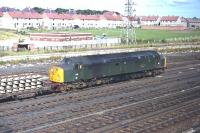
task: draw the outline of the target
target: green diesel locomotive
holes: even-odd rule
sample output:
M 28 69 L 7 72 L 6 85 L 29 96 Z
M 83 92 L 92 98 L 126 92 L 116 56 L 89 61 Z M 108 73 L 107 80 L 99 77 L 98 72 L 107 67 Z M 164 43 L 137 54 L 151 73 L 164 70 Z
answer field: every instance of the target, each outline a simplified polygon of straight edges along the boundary
M 161 73 L 166 67 L 166 58 L 162 55 L 155 51 L 136 51 L 138 52 L 117 53 L 111 54 L 97 55 L 93 55 L 74 57 L 64 58 L 63 61 L 56 65 L 53 65 L 49 70 L 49 77 L 51 82 L 67 86 L 67 88 L 73 88 L 97 85 L 98 84 L 108 83 L 117 81 L 126 80 L 139 77 L 155 75 Z

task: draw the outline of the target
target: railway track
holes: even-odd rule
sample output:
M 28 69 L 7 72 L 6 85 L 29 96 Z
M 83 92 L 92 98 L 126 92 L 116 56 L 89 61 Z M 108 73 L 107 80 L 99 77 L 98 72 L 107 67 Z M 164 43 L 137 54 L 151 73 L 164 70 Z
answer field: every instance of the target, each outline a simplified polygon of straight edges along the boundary
M 136 131 L 139 132 L 144 132 L 150 130 L 154 131 L 159 130 L 169 125 L 171 121 L 174 122 L 180 122 L 175 119 L 181 120 L 190 118 L 187 116 L 193 116 L 200 115 L 200 106 L 199 101 L 200 103 L 199 92 L 200 88 L 199 86 L 192 89 L 193 90 L 189 89 L 184 92 L 178 92 L 160 96 L 145 100 L 134 103 L 124 104 L 120 106 L 115 107 L 101 111 L 90 113 L 72 118 L 66 118 L 62 120 L 58 121 L 53 120 L 50 122 L 45 124 L 39 123 L 37 124 L 41 125 L 35 128 L 30 128 L 30 127 L 23 131 L 18 131 L 23 133 L 34 132 L 92 132 L 112 132 L 117 131 L 115 132 L 121 131 L 125 132 L 126 127 L 130 132 Z
M 142 90 L 140 95 L 137 94 L 132 96 L 132 100 L 136 101 L 142 98 L 143 93 L 147 93 L 152 94 L 150 93 L 155 92 L 159 90 L 154 88 L 157 88 L 155 87 L 160 85 L 163 89 L 163 91 L 158 91 L 163 93 L 168 93 L 168 91 L 173 91 L 173 89 L 170 89 L 170 83 L 173 84 L 177 82 L 180 86 L 185 82 L 187 81 L 189 87 L 193 87 L 193 86 L 197 85 L 198 78 L 199 75 L 194 76 L 196 72 L 194 71 L 195 72 L 188 75 L 189 74 L 184 74 L 178 75 L 182 78 L 178 78 L 177 76 L 173 77 L 167 77 L 170 79 L 157 80 L 153 82 L 154 81 L 147 81 L 145 85 L 141 85 L 141 83 L 139 82 L 135 82 L 129 83 L 127 86 L 127 83 L 117 83 L 117 85 L 103 86 L 95 89 L 91 88 L 92 89 L 82 90 L 81 95 L 77 95 L 75 91 L 75 93 L 67 94 L 65 93 L 57 94 L 56 97 L 52 95 L 48 96 L 41 97 L 33 100 L 32 99 L 28 100 L 26 100 L 26 103 L 21 104 L 21 102 L 16 100 L 15 104 L 10 105 L 8 102 L 5 106 L 2 102 L 0 109 L 2 113 L 2 115 L 4 111 L 8 113 L 17 114 L 23 111 L 25 112 L 30 111 L 25 108 L 31 109 L 29 108 L 32 107 L 32 112 L 35 108 L 33 107 L 37 107 L 36 109 L 42 109 L 44 105 L 49 108 L 54 108 L 54 104 L 58 105 L 62 105 L 66 103 L 67 101 L 67 104 L 72 104 L 81 101 L 85 101 L 96 98 L 116 94 L 135 92 L 141 92 L 138 90 L 148 87 L 148 90 L 149 91 L 142 92 Z M 193 80 L 187 78 L 193 78 L 191 77 L 197 78 L 197 79 Z M 179 81 L 176 81 L 177 77 Z M 20 110 L 18 111 L 14 111 L 18 109 Z M 162 83 L 164 80 L 165 84 Z M 148 86 L 152 85 L 149 88 Z M 184 88 L 180 88 L 180 90 L 182 89 Z M 188 69 L 191 71 L 193 70 Z M 55 103 L 52 105 L 50 104 Z
M 185 103 L 184 103 L 165 109 L 160 110 L 156 112 L 143 116 L 142 120 L 138 120 L 133 122 L 128 121 L 126 124 L 124 123 L 117 128 L 118 127 L 114 127 L 116 128 L 110 131 L 104 131 L 105 133 L 112 132 L 116 132 L 120 133 L 129 132 L 141 133 L 148 132 L 160 132 L 160 131 L 164 132 L 163 129 L 167 129 L 166 128 L 183 121 L 197 117 L 200 119 L 200 104 L 199 106 L 200 99 L 196 99 Z M 182 132 L 184 131 L 184 127 L 183 127 L 177 132 Z M 168 130 L 168 132 L 174 132 L 173 130 L 171 131 Z
M 200 123 L 200 81 L 200 65 L 198 60 L 176 63 L 173 67 L 173 63 L 165 73 L 153 78 L 152 77 L 122 82 L 94 87 L 86 88 L 82 90 L 75 90 L 67 92 L 51 94 L 27 99 L 0 103 L 0 132 L 4 133 L 5 132 L 22 132 L 26 133 L 33 132 L 53 132 L 78 132 L 82 133 L 89 132 L 108 132 L 106 133 L 115 132 L 156 132 L 154 133 L 183 132 L 189 130 L 198 130 L 198 123 Z
M 133 91 L 138 91 L 142 89 L 142 88 L 146 88 L 148 87 L 149 92 L 153 91 L 157 91 L 158 90 L 153 88 L 159 85 L 163 87 L 165 91 L 169 90 L 169 84 L 177 83 L 181 84 L 187 81 L 188 84 L 192 85 L 191 87 L 195 85 L 195 81 L 189 81 L 191 80 L 187 78 L 199 77 L 198 73 L 192 69 L 186 69 L 184 72 L 181 68 L 181 74 L 177 75 L 177 72 L 161 78 L 157 77 L 159 79 L 155 80 L 154 79 L 154 78 L 145 79 L 146 84 L 144 86 L 143 82 L 139 82 L 141 80 L 129 82 L 131 81 L 122 82 L 110 85 L 106 85 L 97 87 L 94 87 L 82 90 L 79 90 L 76 92 L 68 93 L 70 94 L 64 93 L 54 94 L 49 96 L 39 97 L 33 101 L 31 99 L 30 102 L 26 99 L 26 104 L 23 104 L 23 109 L 27 104 L 27 106 L 31 106 L 31 105 L 36 103 L 37 105 L 37 101 L 38 101 L 40 105 L 47 105 L 48 103 L 65 100 L 65 101 L 69 101 L 71 100 L 75 101 L 86 100 L 99 97 L 107 95 L 108 96 L 112 94 L 116 94 L 127 93 Z M 12 110 L 10 104 L 8 103 L 2 108 L 0 107 L 1 110 L 5 109 L 6 110 Z M 20 100 L 18 103 L 16 100 L 14 107 L 16 107 L 20 108 Z M 77 95 L 78 93 L 79 91 L 81 95 Z M 165 81 L 165 84 L 161 83 Z M 56 98 L 51 96 L 55 96 L 56 94 Z M 48 100 L 44 99 L 48 98 Z M 148 86 L 152 85 L 151 86 L 151 87 Z M 5 108 L 8 107 L 10 108 Z
M 130 87 L 130 86 L 125 87 L 124 85 L 118 88 L 111 87 L 107 88 L 102 88 L 104 91 L 104 93 L 100 93 L 99 87 L 97 92 L 95 93 L 95 90 L 88 95 L 86 94 L 92 90 L 85 91 L 85 95 L 82 91 L 79 95 L 75 95 L 75 97 L 67 95 L 62 95 L 62 97 L 53 97 L 55 98 L 50 97 L 46 99 L 36 99 L 31 101 L 27 101 L 23 103 L 16 103 L 12 105 L 8 104 L 1 108 L 2 112 L 2 116 L 6 117 L 7 121 L 14 122 L 17 123 L 8 123 L 8 125 L 17 125 L 14 131 L 17 131 L 21 129 L 29 129 L 33 126 L 43 125 L 45 123 L 49 123 L 65 119 L 69 119 L 71 117 L 78 117 L 84 114 L 89 114 L 96 111 L 102 112 L 101 111 L 109 108 L 122 106 L 130 103 L 142 101 L 150 99 L 161 95 L 165 95 L 179 91 L 181 92 L 188 88 L 196 86 L 199 82 L 199 76 L 197 72 L 191 73 L 192 69 L 186 69 L 190 71 L 185 75 L 187 78 L 182 75 L 178 75 L 183 78 L 175 77 L 181 80 L 174 81 L 174 83 L 171 81 L 168 83 L 164 81 L 156 84 L 149 88 L 145 92 L 144 89 L 148 86 L 144 86 L 139 89 L 143 91 L 134 90 L 134 85 Z M 96 102 L 97 99 L 102 102 Z M 153 91 L 154 87 L 158 88 Z M 23 123 L 27 123 L 26 127 Z M 26 122 L 31 120 L 31 122 L 29 123 Z M 184 89 L 181 85 L 186 87 Z M 119 90 L 125 88 L 125 89 L 121 91 Z M 115 92 L 116 89 L 119 92 Z M 110 88 L 110 94 L 109 92 L 109 88 Z M 106 90 L 108 90 L 106 94 Z M 22 106 L 19 105 L 22 104 Z M 165 84 L 162 83 L 167 83 Z M 178 97 L 173 97 L 176 98 Z M 24 118 L 22 119 L 19 118 Z M 194 95 L 193 96 L 194 99 Z
M 0 97 L 0 101 L 5 101 L 13 99 L 19 99 L 33 97 L 35 96 L 48 94 L 54 92 L 54 90 L 52 90 L 48 87 L 44 87 L 43 85 L 43 81 L 48 80 L 47 76 L 45 74 L 27 73 L 26 74 L 12 75 L 4 76 L 0 76 Z M 193 68 L 194 66 L 195 65 L 188 65 L 183 67 L 183 68 L 188 67 Z M 194 61 L 193 63 L 200 63 L 195 61 Z M 198 68 L 198 66 L 200 64 L 196 64 Z M 183 65 L 189 64 L 187 63 Z M 169 69 L 172 71 L 173 67 L 172 69 Z M 168 70 L 165 71 L 168 72 Z M 179 69 L 181 70 L 180 67 Z M 177 69 L 173 70 L 174 71 Z
M 1 108 L 2 112 L 2 115 L 0 116 L 5 116 L 16 115 L 20 114 L 24 112 L 25 113 L 37 110 L 44 110 L 48 108 L 48 109 L 52 109 L 57 108 L 57 111 L 62 110 L 64 109 L 58 107 L 63 106 L 67 107 L 67 105 L 71 106 L 71 105 L 76 104 L 81 100 L 79 99 L 74 99 L 74 101 L 70 101 L 70 98 L 69 101 L 64 101 L 60 102 L 51 101 L 31 104 L 30 103 L 27 105 L 21 106 L 17 106 L 16 108 L 11 106 L 10 108 Z M 147 99 L 152 97 L 166 94 L 170 91 L 170 92 L 174 92 L 178 91 L 178 88 L 177 90 L 169 90 L 167 91 L 161 90 L 161 92 L 157 93 L 156 90 L 152 91 L 147 91 L 139 93 L 134 92 L 136 91 L 131 92 L 131 90 L 128 95 L 128 92 L 127 92 L 122 95 L 115 95 L 115 99 L 111 98 L 113 99 L 109 98 L 110 97 L 106 95 L 102 95 L 101 97 L 95 97 L 102 99 L 102 101 L 98 103 L 105 107 L 109 107 L 109 104 L 113 102 L 114 104 L 115 100 L 120 100 L 121 102 L 121 104 L 125 104 L 127 101 L 130 102 L 135 102 Z M 87 109 L 91 108 L 93 106 L 91 104 L 96 104 L 91 102 L 87 107 L 81 108 L 86 110 L 87 112 Z M 83 101 L 93 101 L 91 100 L 95 98 L 94 97 L 88 98 L 90 99 L 86 99 L 83 97 L 80 99 Z M 77 107 L 78 106 L 73 106 L 72 107 L 75 113 L 77 109 L 78 111 L 79 109 L 80 108 L 76 109 Z M 145 95 L 145 93 L 149 93 L 149 95 Z M 103 100 L 103 98 L 107 98 L 107 100 Z M 110 93 L 109 95 L 114 95 L 114 94 Z M 96 107 L 97 110 L 100 107 Z M 179 89 L 180 92 L 182 90 L 180 89 Z M 95 107 L 97 105 L 94 105 L 94 106 Z M 66 104 L 65 104 L 66 102 L 68 103 Z M 38 114 L 37 114 L 38 116 L 40 115 Z M 89 106 L 89 105 L 91 105 L 90 107 Z M 44 106 L 45 104 L 45 108 Z M 42 113 L 41 115 L 43 115 Z M 134 94 L 135 93 L 137 94 Z

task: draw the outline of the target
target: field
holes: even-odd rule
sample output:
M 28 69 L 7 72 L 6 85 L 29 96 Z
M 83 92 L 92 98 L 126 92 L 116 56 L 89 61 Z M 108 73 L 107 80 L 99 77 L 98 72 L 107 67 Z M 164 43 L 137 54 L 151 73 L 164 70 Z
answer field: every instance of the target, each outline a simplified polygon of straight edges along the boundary
M 181 40 L 193 40 L 197 39 L 200 40 L 200 30 L 196 31 L 189 30 L 185 31 L 178 31 L 152 30 L 148 30 L 136 29 L 136 37 L 138 42 L 146 42 L 150 41 L 157 42 L 174 41 Z M 32 32 L 84 32 L 91 33 L 96 37 L 102 37 L 100 36 L 105 35 L 108 37 L 121 37 L 124 35 L 124 31 L 121 29 L 72 29 L 68 30 L 29 30 L 21 32 L 22 34 L 27 33 L 25 34 Z M 0 30 L 0 40 L 2 40 L 19 37 L 19 34 L 16 34 L 16 32 L 10 31 Z
M 26 37 L 24 38 L 28 37 L 26 35 L 18 34 L 17 35 L 17 31 L 14 30 L 0 29 L 0 40 L 4 40 L 15 39 L 20 39 Z
M 17 36 L 14 32 L 10 31 L 0 30 L 0 40 L 5 40 L 13 38 L 16 38 Z
M 154 40 L 152 39 L 159 40 L 172 38 L 179 37 L 183 37 L 196 36 L 200 36 L 200 31 L 169 31 L 153 30 L 148 30 L 136 29 L 136 31 L 137 39 L 142 40 Z M 123 30 L 119 29 L 92 29 L 90 30 L 84 29 L 80 30 L 76 30 L 78 33 L 78 31 L 83 32 L 90 32 L 97 36 L 101 36 L 103 34 L 108 35 L 106 36 L 119 37 L 123 35 Z

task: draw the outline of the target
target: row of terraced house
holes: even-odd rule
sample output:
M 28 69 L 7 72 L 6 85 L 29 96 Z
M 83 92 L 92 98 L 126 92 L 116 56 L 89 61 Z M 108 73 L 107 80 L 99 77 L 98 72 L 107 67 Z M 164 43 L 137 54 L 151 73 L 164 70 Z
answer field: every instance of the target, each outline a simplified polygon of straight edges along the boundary
M 146 29 L 158 27 L 182 27 L 184 30 L 188 27 L 200 27 L 200 21 L 194 21 L 191 19 L 186 19 L 182 17 L 176 16 L 150 16 L 132 17 L 128 18 L 124 16 L 117 14 L 113 12 L 105 12 L 104 14 L 100 15 L 88 15 L 68 14 L 46 13 L 41 14 L 34 12 L 24 12 L 19 11 L 15 12 L 0 12 L 0 28 L 9 29 L 16 29 L 35 28 L 56 29 L 63 29 L 72 28 L 75 26 L 82 28 L 111 28 L 124 27 L 127 23 L 127 21 L 131 21 L 133 26 L 138 27 L 146 28 Z M 194 22 L 190 24 L 190 22 Z

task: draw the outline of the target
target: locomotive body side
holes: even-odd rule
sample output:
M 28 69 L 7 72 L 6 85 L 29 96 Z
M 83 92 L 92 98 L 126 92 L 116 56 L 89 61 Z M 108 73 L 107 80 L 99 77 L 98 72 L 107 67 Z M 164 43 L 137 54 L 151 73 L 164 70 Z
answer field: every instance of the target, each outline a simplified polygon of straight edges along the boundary
M 50 78 L 51 81 L 59 83 L 67 83 L 79 81 L 86 81 L 92 79 L 100 79 L 106 77 L 110 77 L 129 74 L 134 73 L 157 70 L 158 69 L 164 69 L 166 66 L 166 58 L 154 51 L 138 51 L 140 52 L 122 53 L 115 54 L 99 55 L 87 56 L 81 57 L 77 57 L 65 58 L 61 64 L 57 65 L 58 68 L 62 68 L 63 70 L 61 75 L 64 77 L 63 80 L 53 80 L 56 78 Z M 49 76 L 52 77 L 57 77 L 52 75 L 53 73 Z

